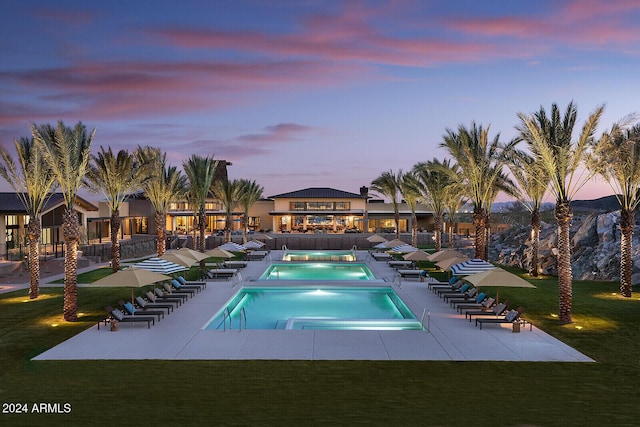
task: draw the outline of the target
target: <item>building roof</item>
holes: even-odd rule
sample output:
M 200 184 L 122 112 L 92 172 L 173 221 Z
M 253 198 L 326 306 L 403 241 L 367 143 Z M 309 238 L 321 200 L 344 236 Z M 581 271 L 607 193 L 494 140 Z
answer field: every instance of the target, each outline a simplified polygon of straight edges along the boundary
M 0 213 L 9 214 L 26 214 L 26 211 L 21 201 L 14 192 L 0 192 Z M 43 207 L 42 211 L 46 212 L 64 203 L 63 193 L 53 193 Z M 88 211 L 96 211 L 99 209 L 95 205 L 82 198 L 77 196 L 76 201 L 77 204 Z
M 345 198 L 352 199 L 356 198 L 360 199 L 365 197 L 361 195 L 331 188 L 323 187 L 313 187 L 272 196 L 268 197 L 273 199 L 278 198 L 284 198 L 291 199 L 295 198 L 310 199 L 328 199 Z

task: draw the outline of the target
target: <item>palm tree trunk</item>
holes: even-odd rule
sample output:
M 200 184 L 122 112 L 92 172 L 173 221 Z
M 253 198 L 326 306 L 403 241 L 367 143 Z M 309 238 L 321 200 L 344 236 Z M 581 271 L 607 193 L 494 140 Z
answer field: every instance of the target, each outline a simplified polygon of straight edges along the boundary
M 449 233 L 449 248 L 455 248 L 455 238 L 454 231 L 456 222 L 453 222 L 453 217 L 449 223 L 448 235 Z
M 571 206 L 567 200 L 562 202 L 557 202 L 555 210 L 555 216 L 558 223 L 558 276 L 559 298 L 559 319 L 561 323 L 572 323 L 571 315 L 572 307 L 572 274 L 571 259 L 570 234 L 570 222 L 573 216 Z
M 629 209 L 622 209 L 621 212 L 620 226 L 621 230 L 621 238 L 620 249 L 621 253 L 620 270 L 620 292 L 623 297 L 632 297 L 632 270 L 633 266 L 632 255 L 632 238 L 634 222 L 634 211 Z
M 489 212 L 485 212 L 485 223 L 484 244 L 484 248 L 483 259 L 486 261 L 490 260 L 489 259 L 489 253 L 491 233 L 491 216 Z
M 531 259 L 530 274 L 534 277 L 538 277 L 539 263 L 539 246 L 541 223 L 541 217 L 539 209 L 534 209 L 531 215 Z
M 121 220 L 119 214 L 119 210 L 114 211 L 116 212 L 112 212 L 110 220 L 111 224 L 111 266 L 113 274 L 119 270 L 120 262 L 120 249 L 119 236 L 121 225 Z
M 474 209 L 473 216 L 473 221 L 475 228 L 475 258 L 482 259 L 484 256 L 485 251 L 484 247 L 485 233 L 485 216 L 482 208 L 478 209 Z
M 246 243 L 247 243 L 248 239 L 247 237 L 248 233 L 248 215 L 246 211 L 243 215 L 243 244 Z
M 434 218 L 434 231 L 435 251 L 437 252 L 441 250 L 442 246 L 442 224 L 443 220 L 441 215 L 436 215 Z
M 64 271 L 65 275 L 63 316 L 65 321 L 77 321 L 77 254 L 79 235 L 79 230 L 78 217 L 76 211 L 72 209 L 67 209 L 64 214 L 63 230 L 63 234 L 65 242 L 65 250 Z
M 414 212 L 413 214 L 412 212 L 412 225 L 411 238 L 412 246 L 417 247 L 417 238 L 418 230 L 417 217 Z
M 29 262 L 30 284 L 30 299 L 34 299 L 38 298 L 39 294 L 40 269 L 39 254 L 39 241 L 41 233 L 41 225 L 39 217 L 30 217 L 27 229 L 29 244 L 29 251 L 28 258 Z
M 400 237 L 400 216 L 396 206 L 394 217 L 396 229 L 395 235 L 396 239 L 399 239 Z
M 198 251 L 205 253 L 205 236 L 206 214 L 205 208 L 203 205 L 199 210 L 198 224 L 199 234 Z M 204 260 L 200 260 L 199 267 L 203 270 L 205 269 L 206 265 Z
M 161 256 L 165 254 L 166 248 L 165 222 L 166 220 L 165 216 L 163 212 L 156 211 L 154 218 L 156 226 L 157 248 L 158 256 Z

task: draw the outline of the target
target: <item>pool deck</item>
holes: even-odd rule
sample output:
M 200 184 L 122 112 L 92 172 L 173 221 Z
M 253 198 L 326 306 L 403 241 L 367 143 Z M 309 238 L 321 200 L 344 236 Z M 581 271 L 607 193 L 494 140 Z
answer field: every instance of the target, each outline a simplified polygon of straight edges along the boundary
M 283 251 L 272 251 L 269 258 L 259 261 L 250 261 L 247 267 L 241 270 L 242 281 L 234 286 L 232 281 L 209 281 L 206 288 L 149 329 L 142 323 L 120 323 L 118 331 L 113 332 L 107 327 L 94 326 L 34 358 L 34 360 L 79 360 L 83 359 L 104 360 L 118 359 L 223 360 L 269 359 L 284 360 L 438 360 L 461 361 L 538 361 L 593 362 L 591 359 L 535 327 L 524 326 L 519 333 L 513 333 L 510 325 L 485 325 L 481 330 L 427 288 L 427 283 L 412 279 L 402 279 L 401 284 L 392 283 L 396 273 L 386 262 L 373 260 L 363 251 L 358 252 L 359 259 L 366 261 L 378 280 L 358 283 L 365 286 L 380 285 L 392 286 L 418 318 L 427 310 L 424 322 L 428 330 L 386 331 L 282 330 L 243 330 L 233 329 L 225 331 L 201 329 L 207 322 L 240 287 L 260 284 L 255 279 L 260 276 L 270 262 L 279 260 Z M 271 286 L 278 282 L 263 282 Z M 317 282 L 324 284 L 337 282 Z

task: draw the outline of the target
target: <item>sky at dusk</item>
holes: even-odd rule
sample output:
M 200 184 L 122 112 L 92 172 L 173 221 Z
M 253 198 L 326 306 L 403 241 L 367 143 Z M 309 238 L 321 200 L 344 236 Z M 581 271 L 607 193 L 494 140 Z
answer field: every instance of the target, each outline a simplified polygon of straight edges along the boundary
M 530 113 L 557 102 L 562 111 L 572 99 L 578 105 L 578 126 L 601 103 L 607 105 L 598 134 L 627 114 L 640 110 L 640 4 L 637 0 L 497 1 L 241 1 L 19 1 L 4 2 L 0 22 L 0 144 L 14 154 L 13 139 L 29 135 L 29 125 L 63 121 L 70 126 L 79 121 L 96 130 L 94 152 L 101 146 L 132 150 L 139 145 L 159 146 L 176 167 L 194 153 L 231 161 L 228 177 L 253 179 L 265 188 L 265 197 L 309 187 L 331 187 L 356 193 L 384 171 L 409 170 L 416 162 L 448 157 L 439 145 L 446 130 L 474 122 L 491 127 L 491 137 L 498 133 L 505 142 L 516 135 L 517 112 Z M 579 193 L 579 198 L 593 198 L 612 193 L 606 184 L 594 182 Z M 0 190 L 10 190 L 2 180 Z

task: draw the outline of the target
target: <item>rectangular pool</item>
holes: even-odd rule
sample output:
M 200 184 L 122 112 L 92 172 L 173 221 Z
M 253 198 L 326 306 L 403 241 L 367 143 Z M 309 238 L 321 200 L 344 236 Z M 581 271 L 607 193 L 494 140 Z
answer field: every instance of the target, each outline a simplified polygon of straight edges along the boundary
M 388 287 L 299 287 L 275 287 L 243 288 L 222 307 L 202 329 L 227 329 L 295 329 L 367 330 L 386 330 L 423 329 L 421 323 L 392 288 Z
M 371 280 L 375 280 L 375 277 L 365 263 L 345 263 L 323 262 L 311 262 L 307 263 L 272 263 L 260 277 L 259 280 L 329 280 L 334 281 Z
M 351 250 L 347 251 L 319 251 L 303 250 L 293 251 L 287 250 L 282 257 L 282 261 L 323 261 L 352 262 L 357 260 L 355 252 Z

